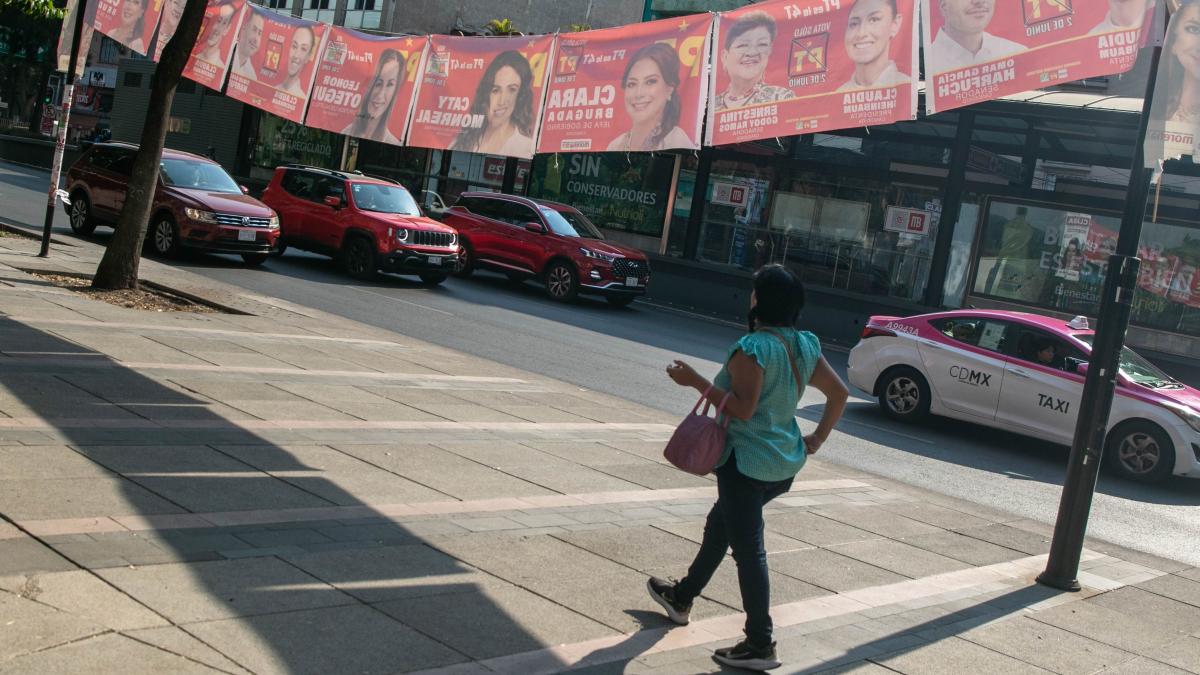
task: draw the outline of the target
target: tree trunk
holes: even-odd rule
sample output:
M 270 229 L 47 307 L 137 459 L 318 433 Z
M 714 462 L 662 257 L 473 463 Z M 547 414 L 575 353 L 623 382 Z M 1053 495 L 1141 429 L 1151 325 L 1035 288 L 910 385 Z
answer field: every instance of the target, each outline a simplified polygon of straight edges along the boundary
M 205 0 L 187 0 L 178 28 L 165 47 L 153 76 L 149 103 L 141 137 L 128 185 L 126 198 L 113 234 L 93 279 L 93 287 L 103 289 L 118 289 L 137 288 L 140 259 L 158 181 L 161 158 L 175 91 L 200 30 L 207 4 Z

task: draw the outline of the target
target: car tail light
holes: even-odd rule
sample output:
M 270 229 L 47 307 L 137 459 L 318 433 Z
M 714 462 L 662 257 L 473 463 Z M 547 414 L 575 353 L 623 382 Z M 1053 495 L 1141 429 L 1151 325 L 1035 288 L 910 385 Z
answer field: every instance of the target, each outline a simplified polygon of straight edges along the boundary
M 896 333 L 893 331 L 869 325 L 863 328 L 861 336 L 863 340 L 873 337 L 882 336 L 895 337 Z

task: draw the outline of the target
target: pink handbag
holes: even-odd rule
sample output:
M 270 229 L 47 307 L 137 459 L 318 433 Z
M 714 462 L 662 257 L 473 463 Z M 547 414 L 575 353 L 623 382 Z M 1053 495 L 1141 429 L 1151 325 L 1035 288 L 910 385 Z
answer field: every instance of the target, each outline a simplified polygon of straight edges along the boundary
M 717 409 L 715 418 L 707 416 L 711 405 L 706 399 L 712 388 L 710 385 L 691 412 L 679 425 L 670 439 L 664 452 L 665 458 L 678 468 L 693 474 L 702 476 L 712 472 L 724 451 L 728 419 L 720 421 L 729 393 L 725 395 Z M 699 409 L 701 402 L 705 404 L 702 413 Z

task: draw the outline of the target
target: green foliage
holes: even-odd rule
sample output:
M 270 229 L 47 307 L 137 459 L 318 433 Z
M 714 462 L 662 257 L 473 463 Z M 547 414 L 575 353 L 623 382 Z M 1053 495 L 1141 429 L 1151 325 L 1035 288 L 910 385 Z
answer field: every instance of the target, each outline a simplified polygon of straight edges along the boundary
M 52 0 L 0 0 L 0 9 L 15 9 L 21 13 L 34 18 L 45 19 L 61 20 L 64 14 L 63 10 L 54 6 Z
M 592 26 L 587 23 L 571 23 L 568 27 L 567 32 L 581 32 L 588 31 L 592 30 Z
M 493 36 L 502 36 L 523 35 L 516 28 L 510 19 L 494 19 L 488 22 L 484 29 L 487 34 Z

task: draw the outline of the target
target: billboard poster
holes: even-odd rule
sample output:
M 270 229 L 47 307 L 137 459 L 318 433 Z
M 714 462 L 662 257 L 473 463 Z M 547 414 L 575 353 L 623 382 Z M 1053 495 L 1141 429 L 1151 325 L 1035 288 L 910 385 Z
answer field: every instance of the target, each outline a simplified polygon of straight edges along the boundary
M 1200 2 L 1185 2 L 1171 17 L 1158 69 L 1153 100 L 1144 147 L 1146 168 L 1157 169 L 1162 161 L 1188 155 L 1195 157 L 1200 128 L 1200 63 L 1193 54 L 1200 42 Z
M 209 0 L 198 37 L 183 71 L 183 76 L 212 89 L 220 91 L 228 73 L 230 58 L 243 14 L 243 9 L 245 4 L 243 0 Z
M 161 57 L 162 52 L 166 44 L 174 35 L 179 25 L 186 2 L 186 0 L 165 0 L 155 39 L 155 43 L 153 55 L 153 60 L 157 62 Z
M 720 145 L 775 137 L 891 123 L 916 118 L 917 29 L 914 0 L 785 0 L 759 3 L 719 15 L 715 35 L 706 145 Z
M 1143 28 L 1153 26 L 1154 0 L 1020 0 L 1016 2 L 997 0 L 921 0 L 924 20 L 924 49 L 928 113 L 934 113 L 1060 83 L 1126 72 L 1135 64 L 1139 48 L 1144 44 Z
M 303 120 L 317 66 L 317 61 L 329 28 L 326 24 L 279 14 L 247 3 L 225 95 L 299 124 Z
M 379 37 L 340 27 L 332 27 L 320 59 L 305 122 L 308 126 L 384 143 L 401 144 L 411 108 L 417 75 L 428 37 Z
M 713 22 L 713 14 L 682 17 L 613 28 L 560 35 L 547 94 L 538 151 L 544 153 L 575 151 L 651 151 L 698 148 L 708 88 L 708 41 Z
M 70 43 L 73 37 L 75 14 L 79 6 L 78 0 L 68 0 L 64 10 L 64 17 L 57 46 L 57 70 L 64 73 L 68 70 L 71 51 Z M 88 51 L 90 47 L 94 33 L 91 18 L 94 14 L 95 4 L 89 3 L 87 7 L 81 34 L 80 46 L 77 52 L 77 65 L 75 77 L 82 78 L 85 70 Z
M 118 43 L 141 55 L 146 55 L 163 9 L 163 0 L 93 0 L 97 3 L 93 23 L 94 28 Z
M 534 153 L 548 68 L 554 45 L 554 36 L 489 38 L 474 37 L 433 36 L 421 74 L 406 142 L 413 146 L 525 158 L 531 158 Z

